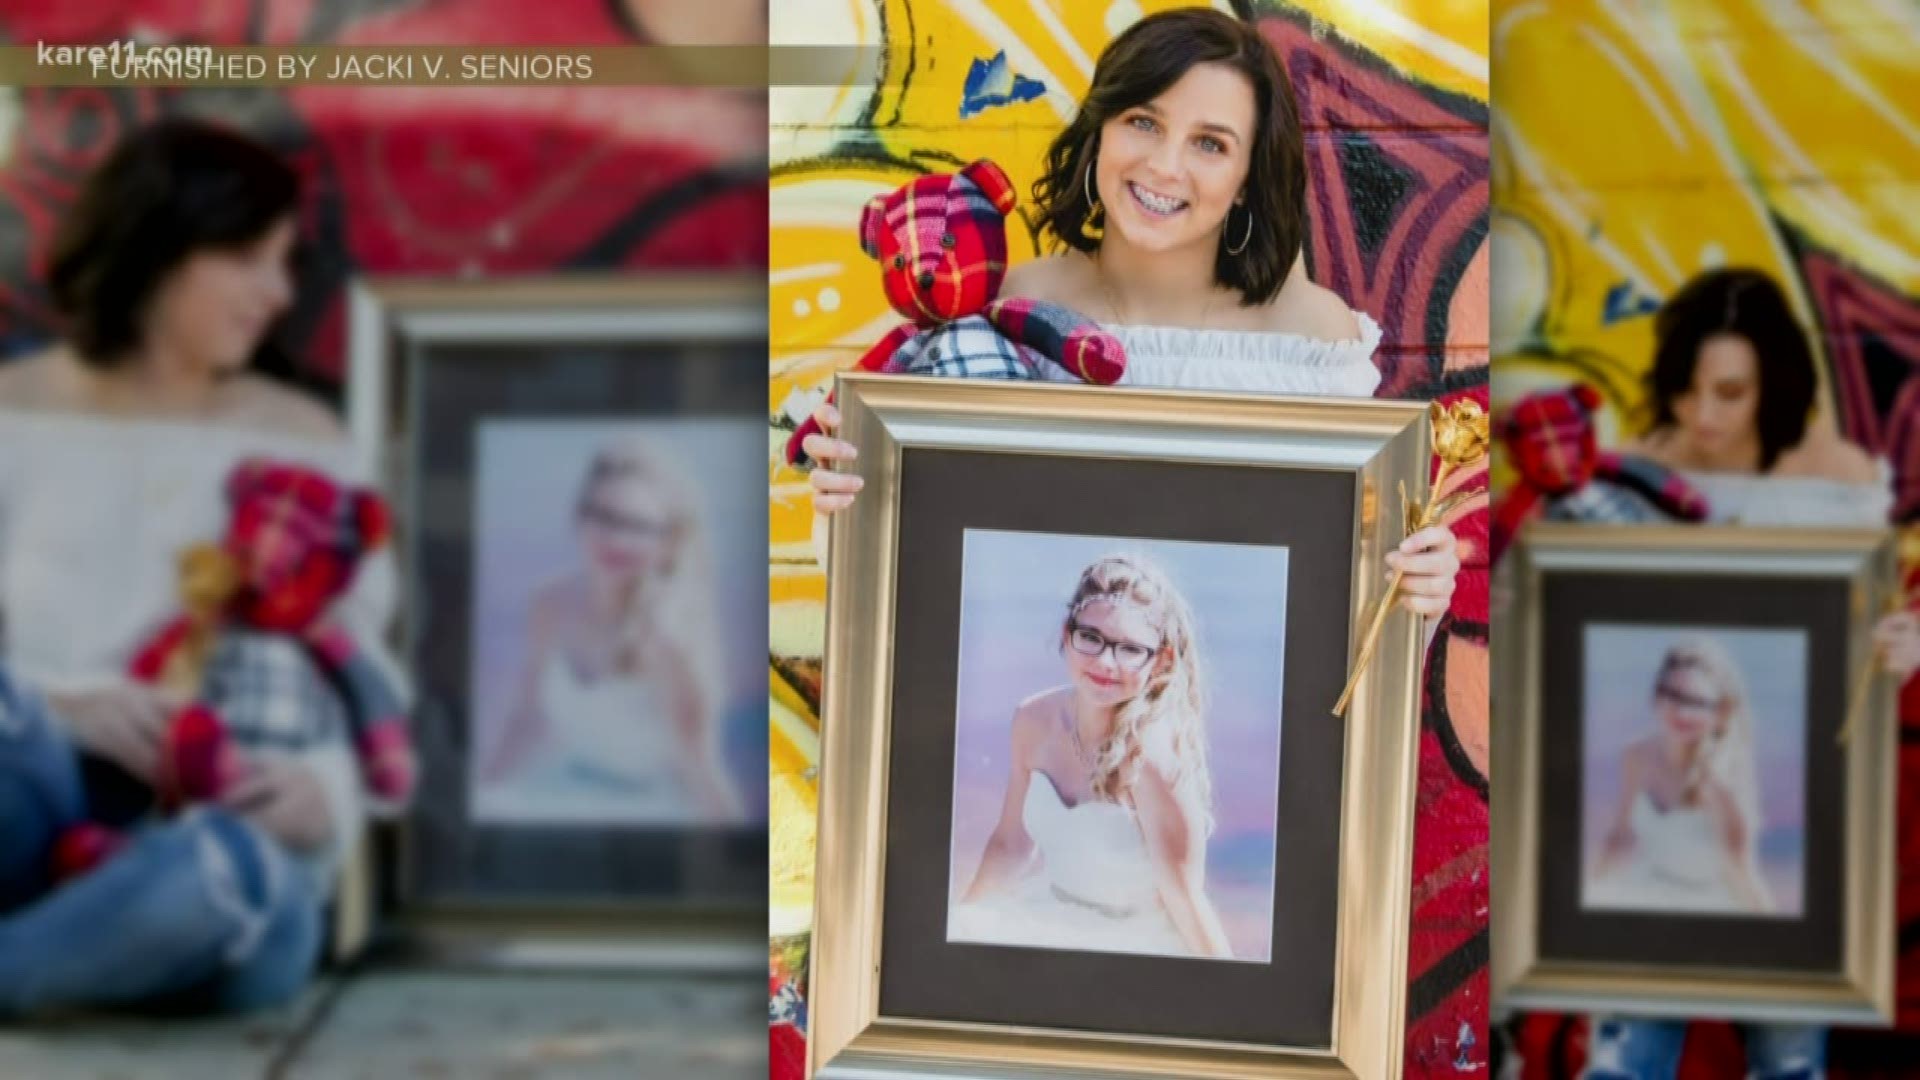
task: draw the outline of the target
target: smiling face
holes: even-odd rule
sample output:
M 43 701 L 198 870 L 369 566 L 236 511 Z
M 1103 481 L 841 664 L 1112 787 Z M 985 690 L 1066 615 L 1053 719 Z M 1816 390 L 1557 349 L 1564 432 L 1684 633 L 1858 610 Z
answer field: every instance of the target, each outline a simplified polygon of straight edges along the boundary
M 193 252 L 159 284 L 149 304 L 144 325 L 145 340 L 190 365 L 197 372 L 216 376 L 245 367 L 274 323 L 288 310 L 295 296 L 291 260 L 298 230 L 294 218 L 281 218 L 256 240 L 231 248 L 203 248 Z
M 1138 604 L 1096 598 L 1082 605 L 1065 627 L 1063 639 L 1065 657 L 1075 687 L 1095 703 L 1106 707 L 1121 704 L 1141 694 L 1162 656 L 1162 636 L 1145 608 Z
M 1098 197 L 1107 212 L 1107 227 L 1138 248 L 1160 253 L 1198 244 L 1217 245 L 1229 213 L 1246 184 L 1258 114 L 1253 85 L 1236 68 L 1220 63 L 1197 64 L 1158 96 L 1143 104 L 1122 110 L 1102 126 L 1095 176 Z

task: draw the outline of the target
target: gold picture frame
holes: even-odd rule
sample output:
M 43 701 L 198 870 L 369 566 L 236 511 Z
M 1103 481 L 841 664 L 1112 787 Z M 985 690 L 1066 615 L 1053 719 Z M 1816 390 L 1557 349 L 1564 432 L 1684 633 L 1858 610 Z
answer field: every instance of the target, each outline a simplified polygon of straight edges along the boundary
M 1541 522 L 1531 524 L 1509 554 L 1511 609 L 1500 616 L 1493 657 L 1495 773 L 1492 788 L 1492 987 L 1496 1013 L 1532 1010 L 1885 1026 L 1894 1016 L 1896 767 L 1898 730 L 1892 681 L 1870 672 L 1872 627 L 1897 585 L 1892 531 L 1686 525 L 1606 526 Z M 1553 897 L 1567 894 L 1542 876 L 1544 834 L 1563 836 L 1542 806 L 1550 785 L 1544 696 L 1545 636 L 1566 611 L 1547 619 L 1543 595 L 1558 575 L 1600 575 L 1615 592 L 1642 578 L 1668 592 L 1711 583 L 1780 579 L 1844 588 L 1845 642 L 1825 646 L 1845 658 L 1841 669 L 1815 674 L 1810 648 L 1808 683 L 1841 688 L 1837 695 L 1808 694 L 1808 700 L 1842 699 L 1841 715 L 1808 713 L 1805 738 L 1808 776 L 1828 760 L 1841 804 L 1828 857 L 1838 859 L 1837 899 L 1821 902 L 1822 918 L 1838 918 L 1834 969 L 1771 968 L 1765 963 L 1549 955 L 1541 934 Z M 1718 932 L 1710 921 L 1656 911 L 1635 926 L 1643 933 L 1660 933 L 1660 921 L 1673 918 L 1692 937 Z M 1696 608 L 1684 614 L 1685 622 L 1720 621 Z M 1802 869 L 1809 892 L 1816 884 L 1814 870 Z M 1811 845 L 1803 840 L 1800 859 L 1806 867 Z M 1582 863 L 1584 849 L 1559 859 Z M 1799 918 L 1813 919 L 1813 900 Z M 1840 597 L 1823 610 L 1840 611 Z
M 808 1075 L 828 1080 L 876 1076 L 954 1076 L 1015 1067 L 1053 1077 L 1180 1077 L 1186 1080 L 1292 1077 L 1398 1078 L 1401 1074 L 1419 713 L 1420 620 L 1400 614 L 1390 620 L 1344 720 L 1331 715 L 1334 694 L 1310 715 L 1288 714 L 1288 725 L 1336 724 L 1344 764 L 1337 795 L 1337 942 L 1331 948 L 1331 1045 L 1306 1048 L 1101 1031 L 884 1016 L 881 1003 L 889 776 L 904 466 L 910 454 L 925 450 L 1074 458 L 1114 464 L 1172 462 L 1338 473 L 1351 477 L 1353 520 L 1324 523 L 1351 536 L 1350 610 L 1340 612 L 1349 658 L 1388 587 L 1381 560 L 1405 536 L 1403 489 L 1416 508 L 1427 496 L 1431 426 L 1426 403 L 1314 399 L 846 374 L 837 382 L 844 437 L 861 448 L 862 497 L 833 519 L 829 540 L 829 592 Z

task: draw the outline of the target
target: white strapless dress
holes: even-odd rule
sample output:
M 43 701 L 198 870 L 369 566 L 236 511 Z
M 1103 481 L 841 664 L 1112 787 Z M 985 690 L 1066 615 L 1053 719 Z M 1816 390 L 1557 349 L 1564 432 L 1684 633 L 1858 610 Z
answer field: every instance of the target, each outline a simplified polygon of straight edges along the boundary
M 692 792 L 681 776 L 681 751 L 659 690 L 650 681 L 626 677 L 608 677 L 584 681 L 563 658 L 555 657 L 542 671 L 538 699 L 550 725 L 549 736 L 530 761 L 509 779 L 481 790 L 477 808 L 483 818 L 554 822 L 683 823 L 700 817 Z
M 1583 892 L 1583 905 L 1588 908 L 1703 913 L 1747 913 L 1747 909 L 1726 883 L 1716 830 L 1709 813 L 1704 808 L 1677 808 L 1661 811 L 1644 791 L 1636 798 L 1629 812 L 1636 843 L 1632 855 L 1603 878 L 1588 882 Z
M 1068 808 L 1048 778 L 1036 772 L 1029 784 L 1022 821 L 1039 850 L 1040 864 L 1006 892 L 972 903 L 956 902 L 949 907 L 948 940 L 1045 949 L 1192 956 L 1160 902 L 1145 841 L 1134 811 L 1118 804 L 1093 800 Z

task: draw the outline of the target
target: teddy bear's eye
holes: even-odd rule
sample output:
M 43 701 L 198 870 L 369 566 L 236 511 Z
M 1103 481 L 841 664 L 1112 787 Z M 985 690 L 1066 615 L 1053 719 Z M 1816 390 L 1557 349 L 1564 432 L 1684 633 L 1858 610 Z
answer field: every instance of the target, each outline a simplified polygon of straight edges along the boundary
M 943 247 L 950 249 L 954 247 L 956 242 L 955 236 L 951 233 L 946 233 L 941 236 L 940 242 Z
M 906 266 L 906 260 L 904 255 L 896 255 L 893 259 L 893 265 L 896 270 L 904 269 Z

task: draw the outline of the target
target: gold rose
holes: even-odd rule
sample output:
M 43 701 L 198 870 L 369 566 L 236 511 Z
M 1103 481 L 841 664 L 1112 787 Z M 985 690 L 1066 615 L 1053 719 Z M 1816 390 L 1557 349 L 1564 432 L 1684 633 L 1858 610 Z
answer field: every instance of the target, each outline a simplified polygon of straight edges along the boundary
M 1877 645 L 1871 649 L 1865 662 L 1853 681 L 1849 693 L 1847 710 L 1842 725 L 1836 736 L 1837 745 L 1845 746 L 1850 738 L 1876 676 L 1882 673 L 1882 651 Z M 1899 614 L 1920 597 L 1920 591 L 1908 595 L 1903 589 L 1896 588 L 1890 592 L 1884 615 Z M 1904 538 L 1901 543 L 1903 554 L 1910 540 Z M 1896 575 L 1901 574 L 1906 563 L 1903 557 L 1901 568 L 1896 568 Z
M 1487 454 L 1490 438 L 1489 417 L 1476 401 L 1460 399 L 1449 408 L 1435 401 L 1430 407 L 1432 449 L 1441 462 L 1430 489 L 1438 492 L 1455 471 L 1478 464 Z M 1405 571 L 1397 571 L 1373 616 L 1345 688 L 1333 709 L 1333 715 L 1343 716 L 1360 677 L 1370 663 L 1386 618 L 1399 596 Z M 1403 483 L 1400 490 L 1406 537 L 1438 523 L 1476 494 L 1461 491 L 1418 507 L 1409 502 Z

